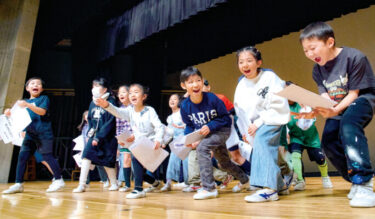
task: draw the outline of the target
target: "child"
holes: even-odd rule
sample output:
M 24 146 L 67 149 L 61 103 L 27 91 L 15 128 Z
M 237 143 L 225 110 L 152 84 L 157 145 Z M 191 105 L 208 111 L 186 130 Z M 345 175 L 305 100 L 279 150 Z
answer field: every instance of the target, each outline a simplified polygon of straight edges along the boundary
M 324 188 L 332 188 L 332 184 L 328 175 L 328 167 L 327 163 L 326 158 L 321 148 L 319 134 L 315 125 L 315 118 L 307 120 L 308 119 L 296 119 L 294 113 L 307 112 L 311 112 L 311 108 L 306 106 L 301 107 L 298 103 L 288 100 L 291 113 L 291 119 L 288 123 L 287 126 L 289 130 L 289 137 L 290 141 L 289 145 L 284 143 L 282 144 L 286 146 L 291 154 L 292 162 L 293 169 L 297 176 L 297 180 L 294 186 L 294 190 L 298 190 L 300 191 L 305 190 L 305 182 L 303 177 L 302 168 L 302 155 L 305 148 L 307 152 L 311 161 L 315 161 L 318 165 L 321 175 Z M 286 82 L 288 87 L 292 82 Z
M 162 192 L 171 190 L 171 181 L 173 180 L 178 182 L 179 180 L 181 169 L 182 164 L 183 176 L 186 183 L 188 179 L 188 160 L 187 158 L 183 161 L 179 158 L 172 152 L 170 154 L 167 170 L 166 179 L 166 183 L 162 189 L 161 187 Z M 173 130 L 173 138 L 176 139 L 183 135 L 184 133 L 185 124 L 183 123 L 180 112 L 180 96 L 177 94 L 171 94 L 169 101 L 169 106 L 172 110 L 172 114 L 168 116 L 167 121 L 168 125 L 168 129 Z
M 130 190 L 131 183 L 130 179 L 131 173 L 131 154 L 129 149 L 124 147 L 120 147 L 120 171 L 123 171 L 124 180 L 125 182 L 125 186 L 119 189 L 120 192 L 126 192 Z M 121 104 L 120 108 L 125 108 L 130 107 L 129 92 L 129 88 L 127 85 L 123 85 L 119 87 L 118 93 L 118 97 Z M 118 118 L 116 118 L 116 135 L 120 135 L 121 134 L 126 130 L 132 131 L 129 122 L 126 120 Z
M 333 29 L 327 24 L 323 22 L 317 22 L 309 25 L 303 30 L 300 36 L 300 41 L 307 58 L 315 62 L 313 70 L 313 77 L 318 86 L 319 92 L 323 97 L 334 100 L 339 103 L 331 108 L 317 108 L 310 114 L 314 114 L 318 113 L 327 119 L 322 136 L 322 146 L 327 156 L 346 181 L 353 183 L 351 189 L 348 195 L 352 207 L 375 207 L 375 197 L 372 180 L 374 172 L 371 166 L 367 140 L 363 129 L 369 124 L 372 119 L 375 105 L 375 80 L 373 72 L 369 62 L 365 55 L 356 49 L 345 47 L 336 47 Z
M 97 98 L 107 96 L 109 102 L 115 103 L 115 98 L 110 93 L 108 82 L 103 78 L 98 78 L 93 81 L 92 86 L 93 101 L 91 103 L 89 109 L 88 118 L 89 130 L 87 134 L 89 138 L 82 153 L 82 163 L 80 175 L 79 184 L 77 188 L 72 191 L 75 193 L 85 192 L 86 188 L 86 182 L 91 164 L 104 166 L 111 184 L 110 191 L 114 191 L 118 190 L 115 168 L 117 147 L 117 141 L 115 137 L 116 126 L 115 125 L 115 118 L 104 110 L 94 104 L 94 102 Z
M 143 86 L 139 84 L 131 84 L 129 91 L 129 96 L 132 106 L 127 108 L 119 108 L 105 100 L 100 98 L 96 102 L 96 104 L 102 107 L 109 112 L 119 118 L 129 121 L 134 134 L 127 141 L 131 142 L 142 136 L 146 136 L 155 143 L 154 148 L 155 150 L 160 148 L 164 131 L 164 127 L 155 111 L 152 107 L 143 105 L 147 98 L 147 92 Z M 144 168 L 135 157 L 132 157 L 132 164 L 134 172 L 135 186 L 134 190 L 130 193 L 126 195 L 127 199 L 134 199 L 146 197 L 146 193 L 143 189 L 143 180 L 144 176 L 146 181 L 153 185 L 149 191 L 162 186 L 162 183 L 147 174 L 144 175 Z
M 53 134 L 51 124 L 49 117 L 49 98 L 46 96 L 41 94 L 43 90 L 44 84 L 43 80 L 38 77 L 31 77 L 26 83 L 26 90 L 29 94 L 30 98 L 26 100 L 20 100 L 16 103 L 21 107 L 26 107 L 32 121 L 26 128 L 26 133 L 18 158 L 16 174 L 16 183 L 8 189 L 2 192 L 4 194 L 9 194 L 23 192 L 23 179 L 26 168 L 27 161 L 32 154 L 37 150 L 42 156 L 43 160 L 47 162 L 53 173 L 54 179 L 55 179 L 46 191 L 47 192 L 53 192 L 60 191 L 65 185 L 60 172 L 60 166 L 52 154 L 53 150 Z M 5 109 L 5 113 L 8 117 L 11 114 L 9 109 Z
M 273 71 L 260 68 L 262 62 L 261 53 L 254 47 L 245 47 L 237 51 L 238 68 L 244 77 L 240 79 L 235 92 L 234 102 L 236 114 L 249 122 L 249 126 L 247 130 L 239 129 L 245 140 L 247 134 L 254 139 L 251 161 L 251 166 L 250 185 L 263 188 L 251 195 L 245 197 L 245 201 L 250 202 L 262 202 L 278 200 L 278 192 L 285 194 L 289 194 L 286 186 L 281 176 L 280 169 L 278 165 L 278 148 L 282 126 L 288 122 L 289 118 L 289 109 L 287 100 L 274 94 L 276 92 L 281 91 L 284 87 L 284 83 Z
M 198 191 L 198 193 L 194 195 L 194 199 L 200 200 L 203 199 L 216 198 L 218 193 L 215 187 L 215 182 L 213 177 L 211 155 L 210 151 L 213 151 L 214 156 L 218 161 L 222 168 L 240 180 L 241 184 L 248 186 L 249 179 L 245 173 L 236 165 L 231 162 L 225 145 L 226 141 L 230 134 L 231 120 L 223 102 L 215 95 L 211 93 L 203 92 L 203 81 L 202 76 L 198 69 L 190 67 L 181 72 L 180 79 L 182 89 L 187 90 L 189 97 L 182 102 L 181 109 L 181 115 L 184 123 L 186 124 L 185 135 L 191 133 L 195 130 L 200 130 L 200 134 L 206 137 L 200 141 L 187 146 L 196 148 L 200 171 L 203 189 Z

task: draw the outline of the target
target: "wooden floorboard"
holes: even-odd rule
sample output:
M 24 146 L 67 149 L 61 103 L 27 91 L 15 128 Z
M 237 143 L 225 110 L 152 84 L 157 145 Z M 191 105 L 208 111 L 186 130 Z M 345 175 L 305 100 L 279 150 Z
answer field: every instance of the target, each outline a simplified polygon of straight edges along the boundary
M 65 191 L 54 193 L 44 193 L 50 182 L 25 182 L 25 193 L 9 195 L 2 195 L 0 201 L 0 218 L 107 218 L 192 218 L 196 219 L 211 218 L 335 218 L 375 218 L 375 208 L 351 208 L 346 196 L 351 185 L 339 177 L 332 177 L 334 189 L 322 189 L 321 178 L 313 177 L 306 179 L 307 185 L 305 191 L 293 192 L 287 196 L 281 196 L 279 201 L 264 203 L 245 203 L 244 198 L 248 193 L 232 194 L 231 189 L 237 182 L 232 182 L 227 190 L 221 191 L 218 199 L 196 201 L 192 199 L 193 193 L 184 193 L 177 190 L 167 193 L 149 193 L 146 198 L 134 200 L 125 199 L 126 193 L 103 190 L 101 183 L 93 182 L 87 192 L 78 194 L 71 192 L 77 186 L 77 182 L 67 181 Z M 10 184 L 0 184 L 0 190 L 6 189 Z

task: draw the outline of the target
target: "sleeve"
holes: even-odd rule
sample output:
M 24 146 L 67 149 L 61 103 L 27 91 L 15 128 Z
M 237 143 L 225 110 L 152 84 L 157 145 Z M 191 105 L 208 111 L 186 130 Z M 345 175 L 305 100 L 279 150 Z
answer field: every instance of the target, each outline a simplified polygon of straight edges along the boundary
M 319 71 L 318 66 L 314 66 L 313 71 L 313 75 L 312 73 L 313 78 L 316 83 L 318 87 L 318 90 L 320 94 L 324 93 L 328 92 L 327 91 L 324 85 L 323 84 L 323 79 L 322 79 Z
M 271 125 L 284 125 L 289 121 L 289 117 L 290 111 L 287 99 L 274 94 L 280 91 L 284 88 L 285 83 L 275 75 L 271 79 L 270 77 L 269 91 L 266 95 L 264 100 L 261 105 L 257 105 L 257 109 L 260 117 L 253 122 L 258 127 L 264 124 Z
M 172 115 L 168 116 L 166 122 L 167 120 L 167 125 L 170 126 L 172 125 Z
M 364 89 L 370 87 L 367 83 L 369 80 L 366 79 L 366 72 L 369 71 L 372 73 L 372 71 L 366 56 L 361 56 L 354 60 L 351 69 L 349 69 L 348 74 L 348 86 L 349 90 L 357 90 Z
M 212 120 L 206 124 L 209 127 L 210 131 L 217 131 L 223 127 L 230 127 L 232 121 L 231 120 L 229 116 L 229 114 L 225 106 L 224 102 L 217 97 L 213 95 L 211 98 L 213 98 L 213 108 L 216 109 L 217 113 L 217 117 Z
M 123 108 L 121 108 L 114 106 L 110 101 L 109 104 L 107 108 L 102 108 L 104 109 L 114 116 L 121 119 L 126 119 L 124 120 L 130 121 L 130 116 L 129 107 Z
M 42 97 L 41 95 L 41 100 L 39 105 L 37 107 L 44 109 L 47 111 L 48 111 L 50 102 L 48 96 L 43 95 Z
M 180 112 L 182 120 L 186 125 L 186 127 L 184 131 L 185 136 L 186 135 L 192 133 L 195 129 L 193 122 L 190 120 L 187 114 L 184 109 L 186 107 L 181 107 Z
M 100 126 L 99 126 L 94 138 L 94 140 L 96 140 L 99 142 L 103 139 L 107 137 L 110 132 L 115 128 L 116 124 L 116 119 L 113 115 L 108 112 L 106 112 L 100 117 L 101 122 Z
M 150 121 L 154 128 L 155 134 L 155 140 L 161 143 L 162 143 L 164 132 L 165 129 L 163 124 L 161 122 L 155 110 L 151 107 L 150 108 Z

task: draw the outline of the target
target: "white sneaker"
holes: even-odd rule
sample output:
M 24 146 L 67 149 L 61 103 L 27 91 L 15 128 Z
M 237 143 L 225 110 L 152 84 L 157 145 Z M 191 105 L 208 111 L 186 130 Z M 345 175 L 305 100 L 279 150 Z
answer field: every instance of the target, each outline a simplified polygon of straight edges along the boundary
M 218 197 L 218 193 L 217 189 L 212 189 L 214 190 L 209 191 L 202 189 L 201 190 L 197 190 L 199 191 L 192 197 L 196 200 L 202 200 L 207 199 L 216 198 Z
M 306 185 L 304 180 L 297 180 L 295 187 L 294 185 L 294 190 L 297 191 L 301 191 L 305 190 L 305 187 Z
M 180 182 L 182 183 L 177 183 L 173 185 L 173 188 L 178 189 L 183 189 L 189 186 L 190 185 L 185 184 L 185 182 Z
M 160 192 L 172 191 L 171 190 L 171 184 L 170 183 L 166 183 L 160 190 Z
M 245 201 L 248 202 L 260 202 L 275 201 L 279 199 L 277 191 L 276 191 L 269 189 L 261 189 L 263 190 L 259 190 L 253 194 L 245 197 Z
M 78 187 L 73 190 L 73 193 L 81 193 L 86 191 L 86 184 L 79 184 Z
M 149 192 L 153 192 L 157 190 L 159 190 L 163 187 L 163 183 L 160 181 L 156 181 L 158 182 L 155 182 L 152 186 L 145 189 L 144 192 L 149 193 Z
M 372 188 L 367 187 L 369 186 L 361 185 L 357 185 L 356 191 L 351 201 L 350 202 L 350 206 L 353 207 L 375 207 L 375 195 Z
M 146 193 L 143 191 L 133 190 L 132 192 L 126 195 L 126 198 L 129 199 L 136 199 L 146 197 Z
M 322 182 L 323 188 L 328 188 L 326 189 L 333 188 L 333 185 L 331 181 L 329 176 L 325 177 L 322 177 Z
M 232 188 L 232 192 L 237 193 L 242 191 L 243 190 L 248 190 L 250 187 L 249 182 L 250 184 L 250 181 L 246 182 L 248 183 L 242 184 L 240 182 Z
M 119 187 L 121 187 L 123 182 L 121 181 L 117 181 L 118 188 Z
M 110 184 L 109 181 L 110 180 L 105 181 L 103 184 L 103 188 L 108 188 Z
M 358 185 L 356 184 L 352 184 L 350 191 L 347 196 L 349 200 L 353 199 L 354 196 L 357 191 Z M 373 179 L 371 179 L 371 180 L 364 184 L 364 186 L 365 186 L 369 189 L 367 190 L 373 191 Z
M 127 192 L 131 190 L 131 188 L 126 186 L 122 187 L 118 190 L 121 192 Z
M 117 183 L 114 183 L 110 185 L 112 186 L 107 189 L 110 191 L 115 191 L 119 190 L 119 187 Z
M 202 186 L 197 186 L 191 185 L 181 190 L 184 192 L 194 192 L 198 191 L 201 187 Z
M 65 184 L 63 178 L 57 180 L 56 181 L 55 179 L 46 191 L 47 192 L 54 192 L 61 191 L 65 186 Z
M 23 183 L 15 183 L 15 184 L 9 187 L 9 189 L 5 190 L 1 193 L 6 194 L 22 193 L 24 190 Z

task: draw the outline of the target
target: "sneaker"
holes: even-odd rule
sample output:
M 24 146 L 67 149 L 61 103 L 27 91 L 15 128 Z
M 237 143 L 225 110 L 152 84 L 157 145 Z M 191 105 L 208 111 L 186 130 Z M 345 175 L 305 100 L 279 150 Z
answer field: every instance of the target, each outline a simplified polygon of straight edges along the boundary
M 232 188 L 232 192 L 237 193 L 243 191 L 241 190 L 246 190 L 250 188 L 249 182 L 251 181 L 246 182 L 248 183 L 242 184 L 240 182 Z
M 166 183 L 160 190 L 160 192 L 172 191 L 171 190 L 171 184 L 170 183 Z
M 329 176 L 325 177 L 322 177 L 322 182 L 323 188 L 328 188 L 326 189 L 333 188 L 333 186 Z
M 156 181 L 152 186 L 145 189 L 144 192 L 149 193 L 149 192 L 153 192 L 157 190 L 159 190 L 163 187 L 163 183 L 160 181 Z
M 190 185 L 185 184 L 185 182 L 180 182 L 182 183 L 177 183 L 173 185 L 173 188 L 178 189 L 183 189 L 189 186 Z
M 248 188 L 248 191 L 256 191 L 264 188 L 261 187 L 255 186 L 253 186 L 249 185 L 251 186 Z
M 118 191 L 119 189 L 119 187 L 117 183 L 111 184 L 111 187 L 108 188 L 109 191 Z
M 78 187 L 73 190 L 73 193 L 81 193 L 86 191 L 86 184 L 79 184 Z
M 354 196 L 357 191 L 358 185 L 356 184 L 352 184 L 350 191 L 347 196 L 349 200 L 352 200 Z M 371 180 L 364 184 L 364 186 L 365 186 L 369 189 L 367 190 L 373 191 L 373 179 L 371 179 Z
M 9 189 L 5 190 L 1 193 L 6 194 L 22 193 L 24 190 L 23 183 L 15 183 L 15 184 L 9 187 Z
M 220 187 L 220 189 L 226 189 L 229 183 L 233 180 L 233 176 L 228 174 L 226 178 L 222 183 Z
M 207 199 L 216 198 L 218 197 L 218 193 L 217 189 L 212 189 L 214 190 L 208 191 L 203 189 L 201 190 L 200 190 L 192 197 L 196 200 L 202 200 Z
M 46 191 L 47 192 L 54 192 L 61 191 L 65 186 L 65 184 L 63 178 L 57 180 L 56 181 L 55 179 Z
M 110 180 L 105 181 L 103 184 L 103 188 L 108 188 L 110 184 L 109 181 Z
M 119 187 L 121 187 L 123 182 L 121 181 L 117 181 L 118 188 Z
M 305 190 L 305 187 L 306 185 L 304 180 L 297 180 L 295 187 L 294 185 L 294 190 L 297 191 L 301 191 Z
M 181 190 L 184 192 L 194 192 L 198 191 L 201 187 L 202 186 L 197 186 L 191 185 Z
M 126 186 L 122 187 L 118 190 L 121 192 L 127 192 L 131 190 L 131 188 Z
M 279 199 L 277 191 L 276 191 L 269 189 L 261 189 L 263 190 L 259 190 L 253 194 L 245 197 L 245 201 L 248 202 L 260 202 L 275 201 Z
M 132 192 L 126 195 L 126 198 L 129 199 L 136 199 L 146 197 L 146 195 L 145 191 L 143 191 L 133 190 Z
M 374 207 L 375 205 L 375 195 L 373 191 L 373 189 L 368 186 L 364 185 L 357 185 L 356 187 L 356 191 L 353 197 L 350 201 L 350 206 L 353 207 Z

